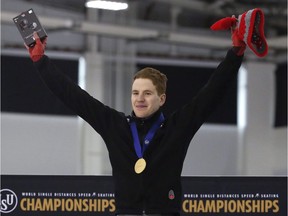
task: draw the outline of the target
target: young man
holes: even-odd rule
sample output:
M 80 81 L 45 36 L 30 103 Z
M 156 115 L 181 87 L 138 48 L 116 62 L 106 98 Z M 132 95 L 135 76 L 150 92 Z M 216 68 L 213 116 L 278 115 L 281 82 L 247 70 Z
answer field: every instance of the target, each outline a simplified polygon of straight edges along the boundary
M 135 75 L 132 87 L 131 101 L 133 110 L 132 114 L 128 116 L 103 104 L 64 76 L 44 53 L 46 44 L 46 40 L 42 43 L 35 32 L 36 46 L 28 49 L 32 60 L 41 77 L 51 91 L 88 123 L 101 135 L 107 147 L 111 164 L 115 186 L 116 215 L 130 215 L 179 216 L 181 209 L 181 175 L 183 164 L 188 147 L 192 138 L 208 116 L 222 98 L 231 80 L 235 79 L 242 60 L 246 45 L 233 34 L 232 39 L 234 47 L 229 50 L 225 58 L 219 65 L 209 81 L 192 101 L 169 116 L 164 117 L 161 110 L 166 98 L 166 76 L 153 68 L 146 68 L 140 71 Z

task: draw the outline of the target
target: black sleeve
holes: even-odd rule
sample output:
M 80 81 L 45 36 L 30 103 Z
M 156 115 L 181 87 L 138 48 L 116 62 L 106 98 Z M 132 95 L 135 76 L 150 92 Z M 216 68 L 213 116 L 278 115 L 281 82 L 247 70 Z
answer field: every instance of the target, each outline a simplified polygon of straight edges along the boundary
M 215 71 L 211 76 L 207 83 L 200 91 L 196 98 L 197 106 L 199 106 L 199 109 L 203 110 L 203 120 L 207 118 L 210 114 L 223 98 L 224 95 L 233 80 L 237 78 L 238 72 L 242 62 L 243 56 L 237 56 L 234 51 L 230 49 L 227 54 L 225 58 L 218 66 Z
M 192 100 L 191 102 L 180 109 L 179 111 L 175 113 L 175 119 L 184 131 L 188 131 L 193 136 L 200 127 L 211 113 L 216 107 L 222 99 L 230 84 L 232 80 L 237 78 L 238 71 L 240 67 L 242 62 L 243 56 L 237 56 L 231 48 L 227 53 L 224 59 L 218 66 L 212 75 L 207 83 L 198 93 Z
M 68 107 L 81 117 L 93 127 L 99 134 L 103 135 L 105 131 L 110 130 L 106 128 L 108 128 L 110 122 L 113 122 L 113 120 L 109 121 L 109 119 L 113 118 L 118 115 L 118 117 L 120 113 L 115 110 L 110 108 L 91 96 L 86 91 L 82 89 L 75 83 L 62 73 L 53 63 L 47 56 L 43 56 L 40 60 L 34 63 L 34 65 L 39 73 L 40 77 L 49 89 Z

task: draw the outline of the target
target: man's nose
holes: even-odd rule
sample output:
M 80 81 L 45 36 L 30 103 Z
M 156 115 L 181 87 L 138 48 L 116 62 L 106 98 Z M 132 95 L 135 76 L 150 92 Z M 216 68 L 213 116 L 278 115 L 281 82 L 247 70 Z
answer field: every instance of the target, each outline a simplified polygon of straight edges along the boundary
M 139 101 L 143 101 L 144 99 L 144 94 L 140 94 L 142 93 L 138 94 L 137 99 Z

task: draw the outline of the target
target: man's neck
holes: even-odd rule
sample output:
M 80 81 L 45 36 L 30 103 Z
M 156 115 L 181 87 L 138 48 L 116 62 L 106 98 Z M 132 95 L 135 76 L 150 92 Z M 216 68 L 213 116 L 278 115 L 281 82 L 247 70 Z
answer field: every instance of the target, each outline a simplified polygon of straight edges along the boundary
M 160 114 L 161 113 L 161 109 L 159 109 L 150 115 L 146 117 L 137 117 L 134 112 L 133 110 L 131 116 L 137 121 L 148 121 L 152 120 L 152 121 L 157 118 Z

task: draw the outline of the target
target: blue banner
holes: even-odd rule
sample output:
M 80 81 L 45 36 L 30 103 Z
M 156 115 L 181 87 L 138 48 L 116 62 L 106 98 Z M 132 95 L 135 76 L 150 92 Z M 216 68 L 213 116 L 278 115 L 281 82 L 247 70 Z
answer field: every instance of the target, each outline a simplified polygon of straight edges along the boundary
M 113 181 L 111 176 L 34 176 L 1 175 L 1 213 L 10 216 L 78 216 L 82 215 L 90 216 L 111 216 L 115 214 L 115 203 Z M 185 216 L 192 215 L 202 216 L 203 215 L 225 215 L 229 216 L 242 215 L 269 216 L 287 216 L 287 177 L 182 177 L 183 188 L 182 211 L 181 215 Z

